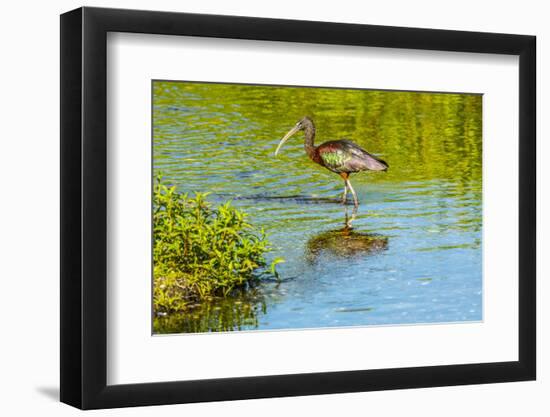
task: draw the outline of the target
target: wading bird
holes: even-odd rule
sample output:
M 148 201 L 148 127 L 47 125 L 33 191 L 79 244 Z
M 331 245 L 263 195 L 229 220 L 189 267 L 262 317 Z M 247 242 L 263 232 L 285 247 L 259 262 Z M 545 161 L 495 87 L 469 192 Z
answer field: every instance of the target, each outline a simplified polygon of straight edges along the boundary
M 354 201 L 354 206 L 358 207 L 359 203 L 356 193 L 349 180 L 350 174 L 358 172 L 370 170 L 375 171 L 386 171 L 389 166 L 386 162 L 374 156 L 363 149 L 353 142 L 345 139 L 329 141 L 325 142 L 318 146 L 314 146 L 315 130 L 315 126 L 312 119 L 306 116 L 299 121 L 295 125 L 281 140 L 275 152 L 276 156 L 284 143 L 292 136 L 299 131 L 304 131 L 305 136 L 304 145 L 305 151 L 309 158 L 316 163 L 341 176 L 346 184 L 342 198 L 342 203 L 346 205 L 348 189 L 352 194 Z

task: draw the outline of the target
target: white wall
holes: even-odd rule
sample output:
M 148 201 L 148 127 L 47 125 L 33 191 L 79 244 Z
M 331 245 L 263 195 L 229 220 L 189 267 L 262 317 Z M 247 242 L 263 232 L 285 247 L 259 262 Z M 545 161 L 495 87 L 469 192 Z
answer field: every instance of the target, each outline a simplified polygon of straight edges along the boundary
M 36 1 L 4 2 L 1 25 L 1 169 L 0 241 L 2 258 L 0 303 L 3 336 L 0 344 L 0 406 L 3 415 L 76 415 L 78 411 L 58 403 L 58 295 L 59 245 L 59 13 L 81 6 L 79 1 L 65 0 L 52 3 Z M 525 414 L 531 416 L 549 415 L 550 407 L 546 393 L 550 391 L 550 363 L 545 354 L 550 349 L 549 303 L 543 303 L 550 296 L 550 286 L 545 280 L 550 272 L 550 223 L 541 213 L 550 209 L 550 191 L 542 189 L 550 174 L 548 166 L 541 166 L 550 157 L 550 147 L 540 139 L 548 134 L 548 121 L 542 120 L 550 96 L 549 83 L 544 79 L 543 71 L 548 74 L 550 27 L 547 23 L 548 11 L 544 10 L 545 2 L 525 0 L 523 2 L 463 0 L 461 2 L 415 1 L 354 2 L 349 0 L 322 3 L 319 1 L 278 0 L 267 3 L 253 0 L 203 0 L 199 2 L 131 0 L 119 1 L 87 1 L 86 5 L 378 24 L 538 35 L 538 119 L 539 119 L 539 378 L 536 382 L 233 402 L 102 411 L 93 415 L 180 415 L 262 416 L 313 413 L 317 415 L 352 415 L 477 416 L 477 415 L 500 415 L 501 416 Z

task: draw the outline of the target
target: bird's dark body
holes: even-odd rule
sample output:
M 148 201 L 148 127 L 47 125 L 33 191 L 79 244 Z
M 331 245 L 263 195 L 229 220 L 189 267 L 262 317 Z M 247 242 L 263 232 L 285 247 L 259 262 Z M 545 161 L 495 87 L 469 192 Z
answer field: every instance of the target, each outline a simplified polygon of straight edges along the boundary
M 344 173 L 349 174 L 368 170 L 379 171 L 386 171 L 389 165 L 384 161 L 367 152 L 352 141 L 343 139 L 325 142 L 315 148 L 315 153 L 318 158 L 312 158 L 313 161 L 323 166 L 331 171 L 339 174 Z
M 309 158 L 316 163 L 341 176 L 345 183 L 345 190 L 341 201 L 346 204 L 346 198 L 348 190 L 353 194 L 355 208 L 358 206 L 358 198 L 349 180 L 350 174 L 368 170 L 375 171 L 386 171 L 389 166 L 386 162 L 371 154 L 350 140 L 345 139 L 329 141 L 325 142 L 318 146 L 314 146 L 315 130 L 315 126 L 312 119 L 306 116 L 297 123 L 281 140 L 275 152 L 276 156 L 282 145 L 293 135 L 299 131 L 304 131 L 304 149 Z

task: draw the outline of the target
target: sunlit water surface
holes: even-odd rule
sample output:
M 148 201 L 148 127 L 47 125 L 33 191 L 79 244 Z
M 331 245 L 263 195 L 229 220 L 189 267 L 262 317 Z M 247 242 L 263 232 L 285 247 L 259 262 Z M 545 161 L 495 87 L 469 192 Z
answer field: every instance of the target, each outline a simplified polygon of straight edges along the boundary
M 270 87 L 164 82 L 155 82 L 153 99 L 154 169 L 184 192 L 212 192 L 210 198 L 215 204 L 230 200 L 250 215 L 250 222 L 265 227 L 274 248 L 267 258 L 284 257 L 286 262 L 277 266 L 283 282 L 266 281 L 248 296 L 199 305 L 188 314 L 155 318 L 155 331 L 160 333 L 235 330 L 259 330 L 473 321 L 482 320 L 481 95 L 468 95 Z M 387 173 L 362 173 L 350 177 L 361 203 L 350 228 L 344 226 L 353 215 L 352 206 L 344 207 L 337 201 L 343 190 L 343 182 L 338 176 L 311 162 L 304 153 L 302 134 L 286 143 L 277 159 L 273 155 L 278 140 L 306 113 L 314 119 L 317 129 L 316 143 L 347 137 L 387 161 L 391 167 Z

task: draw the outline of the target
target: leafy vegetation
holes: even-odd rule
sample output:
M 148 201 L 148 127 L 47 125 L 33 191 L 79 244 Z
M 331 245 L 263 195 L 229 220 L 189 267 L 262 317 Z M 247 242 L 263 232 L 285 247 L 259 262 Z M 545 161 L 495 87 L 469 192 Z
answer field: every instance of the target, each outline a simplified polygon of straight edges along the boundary
M 227 202 L 215 208 L 206 200 L 208 193 L 196 193 L 193 197 L 177 192 L 176 187 L 164 184 L 159 174 L 154 187 L 153 204 L 153 241 L 154 287 L 153 295 L 154 309 L 156 313 L 168 313 L 185 310 L 194 306 L 199 302 L 217 297 L 224 297 L 250 289 L 266 274 L 277 275 L 274 265 L 282 260 L 276 258 L 269 269 L 264 256 L 270 247 L 263 228 L 256 228 L 247 221 L 247 215 Z

